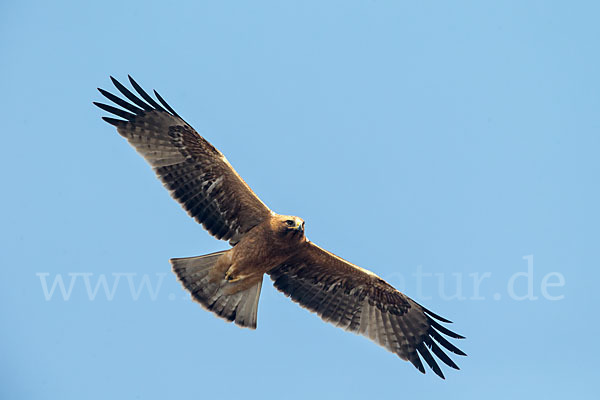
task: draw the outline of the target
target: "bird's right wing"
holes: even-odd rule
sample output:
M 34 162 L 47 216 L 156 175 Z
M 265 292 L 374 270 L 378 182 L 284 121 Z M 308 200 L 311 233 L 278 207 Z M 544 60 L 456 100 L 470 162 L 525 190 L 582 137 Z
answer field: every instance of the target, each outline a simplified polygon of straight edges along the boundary
M 123 109 L 100 103 L 94 102 L 98 107 L 124 119 L 102 117 L 105 121 L 117 127 L 118 133 L 127 139 L 132 146 L 146 159 L 171 194 L 193 218 L 218 239 L 229 240 L 232 245 L 238 242 L 245 233 L 270 216 L 271 211 L 255 194 L 232 167 L 224 156 L 188 124 L 154 91 L 158 102 L 151 97 L 129 76 L 130 82 L 141 98 L 135 95 L 115 79 L 111 77 L 115 86 L 128 101 L 102 89 L 98 89 L 104 96 Z
M 437 320 L 446 323 L 450 322 L 423 307 L 371 272 L 356 266 L 322 249 L 311 242 L 307 242 L 303 250 L 280 265 L 268 272 L 274 282 L 274 286 L 302 306 L 318 314 L 322 319 L 346 330 L 366 336 L 403 359 L 411 362 L 416 368 L 426 373 L 419 355 L 439 377 L 444 378 L 443 374 L 431 352 L 447 365 L 458 370 L 457 366 L 441 348 L 459 355 L 466 355 L 462 351 L 447 340 L 441 333 L 453 338 L 459 339 L 463 337 L 442 326 Z

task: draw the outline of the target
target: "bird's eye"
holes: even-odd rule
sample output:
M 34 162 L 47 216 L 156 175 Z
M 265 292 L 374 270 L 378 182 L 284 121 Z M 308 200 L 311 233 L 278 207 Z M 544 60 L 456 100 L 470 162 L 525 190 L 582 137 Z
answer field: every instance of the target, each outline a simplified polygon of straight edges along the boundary
M 294 221 L 292 220 L 286 220 L 286 224 L 291 227 L 295 225 Z

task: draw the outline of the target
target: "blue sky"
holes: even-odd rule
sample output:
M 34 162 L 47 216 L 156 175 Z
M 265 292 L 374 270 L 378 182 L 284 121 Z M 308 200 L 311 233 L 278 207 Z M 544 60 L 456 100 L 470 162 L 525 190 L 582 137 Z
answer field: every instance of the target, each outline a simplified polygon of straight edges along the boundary
M 374 397 L 491 399 L 589 397 L 596 391 L 599 326 L 596 315 L 598 273 L 600 84 L 598 6 L 597 2 L 394 2 L 390 1 L 272 2 L 52 2 L 4 1 L 0 7 L 0 25 L 3 194 L 1 198 L 0 363 L 0 397 L 10 399 L 200 398 L 246 396 L 253 398 L 359 398 Z M 428 308 L 454 321 L 452 328 L 468 337 L 459 344 L 469 357 L 454 357 L 462 371 L 445 370 L 447 380 L 418 373 L 412 366 L 364 338 L 334 328 L 287 299 L 264 280 L 257 331 L 242 330 L 215 317 L 190 300 L 170 271 L 169 258 L 199 255 L 227 248 L 227 244 L 213 239 L 171 199 L 143 160 L 100 117 L 104 114 L 90 103 L 102 99 L 95 87 L 111 88 L 109 74 L 124 81 L 130 73 L 147 89 L 157 89 L 177 111 L 224 154 L 265 203 L 275 211 L 304 217 L 311 241 L 383 277 Z M 65 294 L 55 285 L 62 278 Z

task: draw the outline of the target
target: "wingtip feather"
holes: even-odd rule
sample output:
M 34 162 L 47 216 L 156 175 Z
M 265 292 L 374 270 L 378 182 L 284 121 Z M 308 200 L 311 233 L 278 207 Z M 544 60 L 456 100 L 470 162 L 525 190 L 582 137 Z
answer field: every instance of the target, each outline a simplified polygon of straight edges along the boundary
M 441 369 L 427 348 L 424 343 L 420 343 L 417 347 L 417 351 L 426 362 L 436 375 L 443 379 L 446 379 Z
M 167 112 L 166 111 L 166 110 L 151 97 L 129 74 L 128 77 L 131 84 L 140 96 L 148 103 L 153 107 L 158 110 Z
M 113 118 L 107 117 L 101 117 L 104 121 L 116 127 L 118 127 L 122 126 L 127 123 L 127 121 Z

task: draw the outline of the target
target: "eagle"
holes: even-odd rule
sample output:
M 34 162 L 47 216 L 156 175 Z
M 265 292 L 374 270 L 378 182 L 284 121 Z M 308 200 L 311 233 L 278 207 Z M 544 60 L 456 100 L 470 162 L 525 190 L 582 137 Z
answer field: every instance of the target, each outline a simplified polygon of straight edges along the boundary
M 426 373 L 422 360 L 443 380 L 444 375 L 435 357 L 451 368 L 460 369 L 444 350 L 463 356 L 467 355 L 445 337 L 460 339 L 465 338 L 440 324 L 451 322 L 422 306 L 370 271 L 355 265 L 323 249 L 306 238 L 304 219 L 294 216 L 276 214 L 266 206 L 233 168 L 224 155 L 199 134 L 154 90 L 154 99 L 129 75 L 129 80 L 137 95 L 111 76 L 112 82 L 122 97 L 99 88 L 100 93 L 117 106 L 96 102 L 92 103 L 116 117 L 101 117 L 118 131 L 151 166 L 173 198 L 215 238 L 228 241 L 231 249 L 194 257 L 171 259 L 172 268 L 178 279 L 194 300 L 213 313 L 242 327 L 256 329 L 258 305 L 264 274 L 268 274 L 276 288 L 301 306 L 317 314 L 325 321 L 344 329 L 367 337 Z

